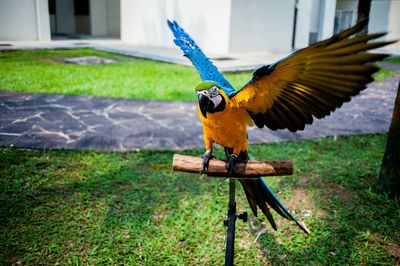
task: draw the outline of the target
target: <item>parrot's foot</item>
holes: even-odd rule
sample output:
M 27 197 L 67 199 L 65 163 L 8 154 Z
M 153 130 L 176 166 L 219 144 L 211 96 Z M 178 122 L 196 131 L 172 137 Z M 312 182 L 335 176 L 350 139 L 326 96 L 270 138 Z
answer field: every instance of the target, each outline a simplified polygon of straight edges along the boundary
M 212 149 L 210 149 L 206 151 L 202 157 L 203 161 L 202 162 L 202 169 L 200 173 L 200 174 L 204 174 L 208 169 L 209 163 L 209 161 L 212 159 L 216 157 L 212 155 Z
M 228 175 L 230 178 L 233 174 L 234 169 L 236 164 L 238 160 L 238 156 L 234 154 L 231 154 L 228 161 Z

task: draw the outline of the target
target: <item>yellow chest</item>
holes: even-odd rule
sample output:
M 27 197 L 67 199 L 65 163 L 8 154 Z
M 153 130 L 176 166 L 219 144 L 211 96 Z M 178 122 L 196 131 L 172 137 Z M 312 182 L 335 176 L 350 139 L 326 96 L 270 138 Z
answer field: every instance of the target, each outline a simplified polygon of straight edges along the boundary
M 251 118 L 246 110 L 237 108 L 232 108 L 229 104 L 224 111 L 211 114 L 207 113 L 207 118 L 204 118 L 200 111 L 197 112 L 203 124 L 204 134 L 204 138 L 219 144 L 224 147 L 240 149 L 242 151 L 246 149 L 248 145 L 247 138 L 247 132 L 246 125 L 252 125 Z

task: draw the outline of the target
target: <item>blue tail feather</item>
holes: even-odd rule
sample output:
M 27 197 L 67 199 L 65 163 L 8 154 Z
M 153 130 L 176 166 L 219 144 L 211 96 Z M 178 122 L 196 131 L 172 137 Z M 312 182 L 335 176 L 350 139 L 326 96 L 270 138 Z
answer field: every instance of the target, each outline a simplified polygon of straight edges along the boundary
M 291 220 L 295 221 L 298 226 L 306 233 L 308 234 L 310 233 L 308 229 L 305 225 L 298 221 L 298 219 L 291 213 L 289 211 L 280 201 L 272 191 L 267 184 L 263 179 L 264 178 L 259 177 L 259 179 L 264 186 L 264 187 L 267 191 L 268 194 L 271 195 L 280 208 L 286 215 L 288 219 Z
M 255 215 L 257 215 L 257 209 L 256 205 L 260 208 L 267 217 L 271 224 L 276 231 L 276 226 L 274 221 L 271 221 L 272 218 L 268 210 L 263 209 L 266 203 L 279 214 L 286 219 L 294 221 L 305 233 L 309 234 L 309 231 L 305 225 L 299 222 L 295 216 L 289 212 L 289 211 L 280 201 L 269 187 L 262 177 L 257 178 L 259 179 L 241 179 L 240 181 L 246 193 L 245 193 L 249 203 Z M 240 153 L 239 157 L 244 160 L 249 160 L 250 158 L 247 151 Z M 229 149 L 225 149 L 228 155 L 230 153 Z

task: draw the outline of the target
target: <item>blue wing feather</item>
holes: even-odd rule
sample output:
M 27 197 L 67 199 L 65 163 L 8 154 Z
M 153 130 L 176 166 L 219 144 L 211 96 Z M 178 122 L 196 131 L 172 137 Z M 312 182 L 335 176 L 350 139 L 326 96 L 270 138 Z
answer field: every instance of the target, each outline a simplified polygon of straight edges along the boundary
M 176 21 L 170 22 L 172 21 L 167 20 L 169 27 L 173 33 L 175 37 L 174 42 L 183 52 L 186 57 L 188 57 L 199 73 L 202 80 L 207 80 L 214 81 L 220 84 L 222 88 L 228 97 L 232 96 L 236 91 L 232 86 L 223 76 L 213 64 L 209 58 L 207 58 L 201 50 L 189 35 L 178 25 Z

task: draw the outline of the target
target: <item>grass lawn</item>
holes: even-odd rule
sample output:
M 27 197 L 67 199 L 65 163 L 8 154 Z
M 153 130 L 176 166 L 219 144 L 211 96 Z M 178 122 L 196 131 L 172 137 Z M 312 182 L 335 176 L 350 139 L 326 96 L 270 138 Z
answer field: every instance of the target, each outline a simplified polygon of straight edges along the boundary
M 193 89 L 201 81 L 194 68 L 142 59 L 138 59 L 90 49 L 75 49 L 73 50 L 52 50 L 18 51 L 0 52 L 0 90 L 8 90 L 24 92 L 32 92 L 89 95 L 127 98 L 169 100 L 180 100 L 191 101 L 195 100 Z M 63 59 L 70 57 L 76 57 L 85 55 L 96 55 L 116 59 L 119 63 L 107 65 L 88 65 L 84 66 L 72 64 L 64 64 Z M 230 81 L 235 88 L 240 88 L 251 78 L 251 72 L 235 73 L 225 73 L 226 78 Z M 376 81 L 381 81 L 386 77 L 395 75 L 396 71 L 382 69 L 376 76 Z M 399 63 L 399 57 L 387 60 L 392 63 Z
M 128 57 L 90 49 L 75 49 L 73 50 L 53 50 L 19 51 L 0 52 L 0 90 L 8 90 L 24 92 L 32 92 L 89 95 L 141 99 L 176 100 L 182 100 L 191 101 L 195 100 L 194 88 L 200 82 L 200 78 L 194 68 L 178 65 Z M 106 65 L 80 65 L 63 63 L 64 58 L 94 55 L 115 59 L 119 63 Z M 226 74 L 227 78 L 231 81 L 233 85 L 239 88 L 247 82 L 252 73 Z
M 227 183 L 194 174 L 183 174 L 170 171 L 173 152 L 156 152 L 146 151 L 123 153 L 61 151 L 37 151 L 0 148 L 0 264 L 45 265 L 63 264 L 146 265 L 222 265 L 224 258 L 224 228 L 221 221 L 225 218 L 227 199 Z M 291 223 L 277 216 L 279 232 L 274 232 L 263 217 L 259 220 L 251 216 L 248 224 L 238 221 L 237 226 L 236 253 L 235 261 L 237 265 L 392 265 L 400 263 L 400 212 L 398 203 L 374 192 L 371 188 L 377 177 L 386 140 L 386 135 L 363 135 L 321 139 L 251 146 L 251 156 L 258 159 L 293 158 L 295 163 L 295 175 L 288 177 L 265 178 L 282 200 L 313 231 L 308 237 Z M 240 189 L 238 204 L 239 211 L 250 211 Z M 200 149 L 182 152 L 188 154 L 201 154 Z

